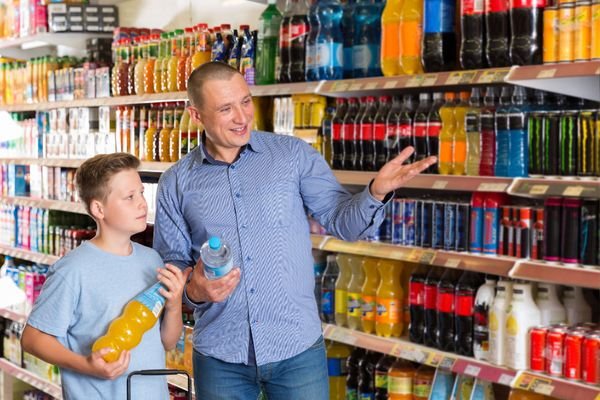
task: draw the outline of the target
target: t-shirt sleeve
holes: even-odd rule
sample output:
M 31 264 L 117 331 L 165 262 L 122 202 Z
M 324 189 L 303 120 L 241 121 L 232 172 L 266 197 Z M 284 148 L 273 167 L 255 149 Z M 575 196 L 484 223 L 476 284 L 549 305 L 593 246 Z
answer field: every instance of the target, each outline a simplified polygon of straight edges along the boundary
M 29 325 L 43 332 L 56 337 L 65 337 L 73 319 L 78 302 L 78 297 L 76 292 L 73 288 L 73 283 L 59 272 L 51 269 L 40 294 L 35 303 L 27 322 Z

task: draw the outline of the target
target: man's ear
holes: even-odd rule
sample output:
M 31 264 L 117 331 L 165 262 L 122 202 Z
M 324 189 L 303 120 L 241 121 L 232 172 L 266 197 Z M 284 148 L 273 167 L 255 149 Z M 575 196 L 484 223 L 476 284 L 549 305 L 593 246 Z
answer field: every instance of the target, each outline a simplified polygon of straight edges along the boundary
M 199 111 L 193 106 L 188 106 L 187 109 L 193 122 L 194 122 L 197 124 L 203 125 Z

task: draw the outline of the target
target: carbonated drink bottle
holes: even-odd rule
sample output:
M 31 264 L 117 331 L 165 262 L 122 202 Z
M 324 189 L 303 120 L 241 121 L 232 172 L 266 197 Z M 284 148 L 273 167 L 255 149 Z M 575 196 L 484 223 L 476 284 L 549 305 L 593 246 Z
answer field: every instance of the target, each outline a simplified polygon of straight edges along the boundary
M 487 36 L 486 39 L 485 53 L 487 62 L 490 67 L 503 67 L 511 65 L 509 53 L 510 29 L 510 23 L 508 10 L 509 0 L 485 0 L 485 27 Z
M 348 108 L 343 120 L 341 139 L 343 147 L 343 151 L 342 169 L 347 170 L 351 170 L 355 169 L 356 161 L 356 139 L 355 135 L 356 131 L 357 120 L 360 110 L 358 100 L 357 98 L 348 98 Z
M 327 259 L 325 253 L 317 250 L 312 250 L 313 260 L 313 269 L 315 281 L 315 285 L 314 292 L 317 305 L 317 309 L 321 317 L 322 311 L 322 283 L 323 273 L 326 267 L 327 263 Z
M 387 155 L 386 132 L 387 134 L 386 124 L 387 118 L 390 111 L 390 96 L 383 96 L 379 98 L 379 106 L 374 121 L 374 143 L 375 161 L 374 170 L 377 171 L 386 163 Z
M 454 138 L 456 129 L 456 122 L 454 113 L 455 103 L 455 93 L 449 92 L 444 95 L 446 101 L 444 105 L 440 108 L 439 112 L 441 119 L 441 131 L 439 137 L 439 146 L 438 165 L 439 173 L 443 175 L 451 175 L 453 171 Z
M 335 286 L 337 278 L 338 278 L 339 270 L 335 255 L 327 255 L 327 265 L 323 273 L 321 287 L 321 318 L 323 322 L 330 323 L 335 323 Z
M 410 321 L 408 329 L 410 341 L 416 343 L 423 343 L 423 341 L 425 318 L 424 299 L 425 295 L 425 282 L 427 275 L 426 270 L 424 265 L 420 265 L 417 269 L 411 276 L 409 282 L 409 305 Z
M 481 286 L 481 278 L 478 273 L 470 271 L 464 271 L 456 286 L 455 299 L 455 344 L 457 353 L 466 356 L 473 356 L 474 330 L 474 306 L 477 289 Z
M 428 273 L 425 281 L 424 296 L 424 304 L 425 318 L 423 342 L 426 346 L 435 347 L 437 342 L 436 340 L 437 322 L 437 304 L 438 284 L 443 271 L 441 268 L 433 267 Z
M 309 31 L 308 16 L 307 18 L 308 8 L 306 0 L 292 0 L 291 10 L 291 14 L 289 29 L 289 36 L 290 44 L 289 48 L 290 54 L 290 65 L 289 74 L 291 82 L 300 82 L 305 80 L 306 41 Z
M 272 84 L 276 82 L 276 67 L 278 62 L 277 55 L 279 32 L 282 17 L 276 5 L 276 0 L 269 0 L 268 6 L 259 18 L 259 26 L 257 44 L 256 77 L 256 83 L 260 85 L 263 84 Z
M 388 400 L 388 373 L 392 365 L 396 361 L 395 357 L 386 354 L 381 357 L 377 363 L 375 367 L 375 400 Z
M 439 92 L 433 94 L 433 103 L 429 112 L 427 120 L 427 132 L 426 136 L 427 142 L 427 156 L 439 156 L 439 136 L 442 126 L 441 116 L 439 112 L 440 108 L 444 105 L 444 94 Z M 439 160 L 427 169 L 427 173 L 437 174 L 438 170 Z
M 480 115 L 481 133 L 481 141 L 479 174 L 482 176 L 494 176 L 495 161 L 496 129 L 495 119 L 496 105 L 496 92 L 494 87 L 487 87 L 485 94 L 483 104 Z
M 534 0 L 530 1 L 516 0 L 511 0 L 509 12 L 511 35 L 509 51 L 512 65 L 533 65 L 542 63 L 543 43 L 543 20 L 542 16 L 545 5 L 545 0 Z
M 438 72 L 451 70 L 455 69 L 456 61 L 455 4 L 455 0 L 424 0 L 424 7 L 423 20 L 424 32 L 422 54 L 423 69 L 427 72 Z
M 213 280 L 221 278 L 231 271 L 233 267 L 233 256 L 230 245 L 222 239 L 216 236 L 213 236 L 201 246 L 200 252 L 200 256 L 202 260 L 204 269 L 204 273 L 208 280 Z
M 368 350 L 359 363 L 358 399 L 365 399 L 374 400 L 375 390 L 375 365 L 379 360 L 380 354 Z
M 361 299 L 362 287 L 365 277 L 362 267 L 363 257 L 362 256 L 350 256 L 350 265 L 352 273 L 347 291 L 347 321 L 349 329 L 360 330 L 361 326 Z
M 355 3 L 355 0 L 347 0 L 343 8 L 342 22 L 343 40 L 343 78 L 346 79 L 352 78 L 354 73 L 354 69 L 352 60 L 353 56 L 353 44 L 354 38 L 353 19 Z
M 480 114 L 481 110 L 480 93 L 479 88 L 473 88 L 471 92 L 471 96 L 469 100 L 469 108 L 465 115 L 465 129 L 467 144 L 467 154 L 466 167 L 465 171 L 467 176 L 479 176 L 479 171 L 481 159 L 481 133 Z
M 335 113 L 332 119 L 332 168 L 335 170 L 340 170 L 343 168 L 344 148 L 342 139 L 343 121 L 347 111 L 348 107 L 346 100 L 342 98 L 336 98 L 336 106 Z
M 453 138 L 452 169 L 452 175 L 465 175 L 465 166 L 467 153 L 466 144 L 465 115 L 469 108 L 468 100 L 469 96 L 469 92 L 461 92 L 459 101 L 454 108 L 454 117 L 456 125 Z
M 527 99 L 526 90 L 523 86 L 515 86 L 512 98 L 512 105 L 510 108 L 508 119 L 510 133 L 509 142 L 509 152 L 508 177 L 528 177 L 528 158 L 529 154 L 528 149 L 527 122 L 528 112 L 529 108 L 526 103 Z
M 276 72 L 276 78 L 279 83 L 286 83 L 291 82 L 290 74 L 290 59 L 291 55 L 290 48 L 290 22 L 292 15 L 292 0 L 286 0 L 285 8 L 281 20 L 279 28 L 279 44 L 278 51 L 280 62 Z
M 360 372 L 359 363 L 362 358 L 366 355 L 366 350 L 362 348 L 356 347 L 352 351 L 346 362 L 347 375 L 346 380 L 346 399 L 358 399 L 358 384 Z
M 400 12 L 403 4 L 403 0 L 388 0 L 384 8 L 382 15 L 381 59 L 381 68 L 384 76 L 393 76 L 400 75 L 402 71 L 400 64 Z
M 413 392 L 413 383 L 416 370 L 407 360 L 397 359 L 388 372 L 388 400 L 412 400 Z
M 474 308 L 473 341 L 473 349 L 474 357 L 479 360 L 489 361 L 489 321 L 488 316 L 494 300 L 496 281 L 493 277 L 488 275 L 485 279 L 485 284 L 481 286 L 477 291 Z
M 360 121 L 360 135 L 358 140 L 359 144 L 359 150 L 357 160 L 358 169 L 364 171 L 375 171 L 375 156 L 373 130 L 373 125 L 377 111 L 377 104 L 374 96 L 368 96 L 366 99 L 366 107 L 363 115 Z
M 363 332 L 371 334 L 375 332 L 375 324 L 376 308 L 377 304 L 376 299 L 377 289 L 380 283 L 380 279 L 377 269 L 378 259 L 370 257 L 364 257 L 362 266 L 365 277 L 361 290 L 362 299 L 361 306 L 361 324 Z
M 316 66 L 318 79 L 323 80 L 343 79 L 343 67 L 344 63 L 343 52 L 343 43 L 342 22 L 343 10 L 339 0 L 320 0 L 317 4 L 316 10 L 318 25 Z
M 402 110 L 402 104 L 397 96 L 394 96 L 392 100 L 392 105 L 386 119 L 386 137 L 385 141 L 386 153 L 386 163 L 399 154 L 400 114 Z
M 352 54 L 353 78 L 379 76 L 381 75 L 380 59 L 381 37 L 381 21 L 382 5 L 379 1 L 375 2 L 368 0 L 358 0 L 354 8 L 353 27 L 353 37 L 354 37 Z
M 326 348 L 328 373 L 330 392 L 329 400 L 345 400 L 346 396 L 346 381 L 348 372 L 346 368 L 346 362 L 351 353 L 349 346 L 337 342 L 331 341 Z
M 116 361 L 124 350 L 130 350 L 137 346 L 140 342 L 144 333 L 151 329 L 158 319 L 165 305 L 165 299 L 159 292 L 160 288 L 164 288 L 161 283 L 156 283 L 138 295 L 128 302 L 120 316 L 111 322 L 105 335 L 96 340 L 92 347 L 92 353 L 104 348 L 110 349 L 110 351 L 101 357 L 108 363 Z
M 557 286 L 547 283 L 538 283 L 536 301 L 536 303 L 540 311 L 541 325 L 547 326 L 566 322 L 566 310 L 559 300 L 558 295 Z
M 317 37 L 319 34 L 319 18 L 317 11 L 319 0 L 316 0 L 310 5 L 307 17 L 309 27 L 306 42 L 305 78 L 306 81 L 315 81 L 319 80 L 319 75 L 317 67 Z
M 406 148 L 413 145 L 413 121 L 415 113 L 415 102 L 412 95 L 403 95 L 403 102 L 401 112 L 399 118 L 399 145 L 398 152 L 400 152 Z M 405 161 L 405 163 L 409 163 L 413 161 L 414 153 L 413 153 L 410 158 Z
M 377 311 L 375 328 L 377 336 L 390 337 L 400 337 L 403 329 L 402 310 L 402 306 L 403 292 L 400 281 L 402 266 L 400 262 L 382 259 L 377 266 L 380 278 L 380 283 L 376 293 Z
M 531 283 L 519 282 L 514 284 L 513 290 L 513 294 L 506 320 L 506 337 L 505 342 L 506 346 L 505 351 L 506 354 L 505 365 L 515 369 L 529 369 L 529 353 L 530 349 L 529 336 L 529 329 L 539 325 L 541 321 L 540 312 L 532 297 L 532 287 Z
M 423 0 L 404 0 L 400 14 L 400 68 L 403 73 L 410 75 L 418 74 L 423 72 L 422 61 L 421 57 L 422 53 L 423 17 Z
M 438 284 L 437 291 L 437 303 L 436 307 L 437 313 L 436 342 L 437 346 L 440 350 L 453 352 L 456 348 L 455 343 L 455 328 L 454 324 L 455 316 L 455 292 L 459 274 L 457 270 L 450 269 L 446 269 L 442 275 Z
M 412 146 L 414 147 L 415 151 L 412 158 L 416 161 L 424 159 L 428 156 L 427 149 L 427 121 L 429 112 L 431 108 L 431 95 L 428 93 L 421 93 L 419 96 L 419 104 L 414 115 L 413 128 L 413 135 L 412 133 L 413 141 Z
M 244 77 L 248 85 L 255 85 L 255 60 L 256 48 L 254 39 L 248 27 L 248 28 L 243 30 L 242 35 L 241 41 L 240 72 Z M 245 29 L 248 26 L 244 26 Z
M 484 52 L 485 44 L 484 0 L 477 0 L 473 1 L 467 0 L 461 0 L 460 6 L 461 18 L 461 35 L 460 58 L 460 62 L 463 69 L 475 69 L 484 68 L 486 65 Z
M 494 172 L 495 176 L 507 177 L 509 172 L 510 154 L 510 134 L 508 117 L 510 110 L 511 88 L 507 87 L 503 87 L 502 89 L 499 106 L 495 114 L 496 133 L 495 158 L 495 167 Z
M 496 294 L 494 301 L 489 313 L 489 361 L 494 364 L 499 365 L 504 365 L 506 348 L 505 346 L 506 334 L 506 319 L 509 307 L 512 297 L 512 282 L 505 280 L 501 278 L 497 283 Z
M 350 260 L 350 255 L 339 253 L 336 258 L 339 269 L 339 274 L 335 284 L 335 324 L 343 327 L 347 326 L 347 290 L 352 274 Z

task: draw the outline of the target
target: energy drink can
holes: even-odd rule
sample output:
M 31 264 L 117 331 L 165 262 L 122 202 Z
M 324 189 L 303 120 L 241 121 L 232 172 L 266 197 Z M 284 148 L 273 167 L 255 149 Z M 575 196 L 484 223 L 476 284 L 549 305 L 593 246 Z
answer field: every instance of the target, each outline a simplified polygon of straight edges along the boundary
M 498 253 L 499 235 L 500 210 L 501 202 L 500 197 L 493 194 L 491 194 L 485 199 L 484 206 L 484 229 L 483 250 L 484 254 L 491 254 L 495 255 Z
M 532 247 L 531 254 L 531 258 L 535 260 L 544 260 L 544 208 L 535 208 L 533 214 L 534 218 L 531 232 L 532 240 L 531 238 Z
M 515 256 L 519 258 L 530 258 L 531 254 L 531 227 L 532 209 L 529 207 L 522 207 L 514 211 L 518 211 L 519 216 L 515 228 Z
M 561 227 L 562 234 L 561 241 L 561 261 L 566 264 L 578 264 L 581 262 L 580 255 L 580 229 L 582 201 L 579 199 L 574 199 L 568 198 L 563 200 L 562 222 Z
M 456 240 L 457 216 L 457 203 L 451 202 L 446 202 L 444 208 L 444 241 L 443 250 L 455 250 Z
M 422 220 L 422 206 L 423 200 L 417 200 L 416 202 L 415 213 L 415 246 L 421 246 L 421 242 L 422 242 L 421 238 Z
M 598 147 L 597 134 L 596 129 L 595 112 L 590 110 L 582 110 L 578 116 L 578 133 L 577 137 L 578 141 L 578 168 L 577 172 L 579 176 L 594 176 L 600 150 Z
M 476 192 L 472 194 L 470 213 L 470 227 L 469 238 L 470 236 L 469 250 L 474 253 L 481 253 L 483 250 L 483 238 L 484 216 L 484 198 L 485 194 Z
M 575 22 L 574 18 L 575 16 L 575 3 L 560 3 L 558 9 L 559 39 L 559 44 L 558 61 L 562 63 L 573 62 L 574 60 L 574 40 L 575 32 L 574 34 Z
M 417 204 L 416 200 L 412 199 L 405 199 L 403 207 L 403 220 L 404 218 L 403 227 L 404 231 L 403 240 L 403 244 L 407 246 L 416 246 L 415 228 L 416 212 Z
M 512 247 L 511 243 L 513 240 L 513 207 L 509 206 L 500 206 L 501 219 L 499 224 L 498 249 L 498 255 L 513 256 L 512 251 Z
M 559 160 L 559 171 L 561 176 L 576 176 L 578 164 L 577 155 L 578 148 L 577 127 L 577 112 L 572 111 L 568 111 L 563 113 L 560 120 L 559 143 L 560 147 Z
M 599 245 L 599 228 L 600 208 L 598 200 L 586 199 L 583 203 L 581 210 L 580 250 L 580 258 L 582 263 L 586 265 L 600 265 L 600 260 L 598 259 Z
M 591 2 L 588 0 L 579 1 L 576 1 L 574 17 L 574 61 L 589 61 L 591 54 Z
M 424 200 L 421 205 L 421 241 L 420 245 L 425 248 L 430 248 L 432 245 L 432 233 L 433 221 L 432 217 L 433 211 L 433 201 Z
M 543 143 L 545 124 L 545 118 L 546 112 L 532 112 L 529 117 L 528 123 L 529 143 L 529 176 L 539 176 L 543 175 L 544 150 L 544 141 Z
M 457 212 L 456 235 L 456 243 L 455 247 L 456 251 L 468 251 L 469 234 L 470 222 L 469 224 L 470 210 L 470 205 L 467 203 L 457 203 Z
M 435 201 L 433 204 L 433 209 L 432 218 L 433 222 L 432 229 L 432 243 L 431 247 L 434 249 L 441 249 L 444 247 L 445 215 L 445 206 L 444 202 Z
M 545 113 L 545 118 L 542 142 L 544 143 L 543 166 L 543 175 L 558 176 L 560 171 L 559 164 L 560 140 L 561 113 L 556 112 Z
M 545 8 L 543 12 L 543 63 L 546 64 L 554 63 L 558 62 L 559 46 L 558 13 L 558 9 L 556 5 L 550 5 Z
M 561 232 L 562 210 L 562 198 L 546 198 L 544 205 L 544 251 L 543 260 L 550 262 L 556 262 L 560 261 L 561 251 Z
M 385 216 L 383 221 L 379 229 L 379 240 L 383 242 L 388 242 L 388 243 L 392 242 L 393 220 L 393 200 L 386 205 L 384 210 Z
M 393 218 L 392 241 L 393 244 L 403 245 L 403 238 L 404 224 L 403 211 L 404 199 L 394 199 L 392 204 L 393 212 L 392 211 Z

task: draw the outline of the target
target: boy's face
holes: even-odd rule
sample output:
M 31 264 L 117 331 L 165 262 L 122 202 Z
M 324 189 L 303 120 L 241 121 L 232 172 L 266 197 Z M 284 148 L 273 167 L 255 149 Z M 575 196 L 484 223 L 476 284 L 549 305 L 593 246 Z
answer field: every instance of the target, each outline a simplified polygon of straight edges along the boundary
M 121 232 L 128 235 L 132 235 L 144 231 L 146 227 L 147 211 L 147 204 L 143 194 L 144 188 L 137 170 L 125 170 L 117 173 L 108 181 L 108 194 L 105 200 L 98 205 L 101 209 L 98 220 L 104 229 L 116 232 Z

